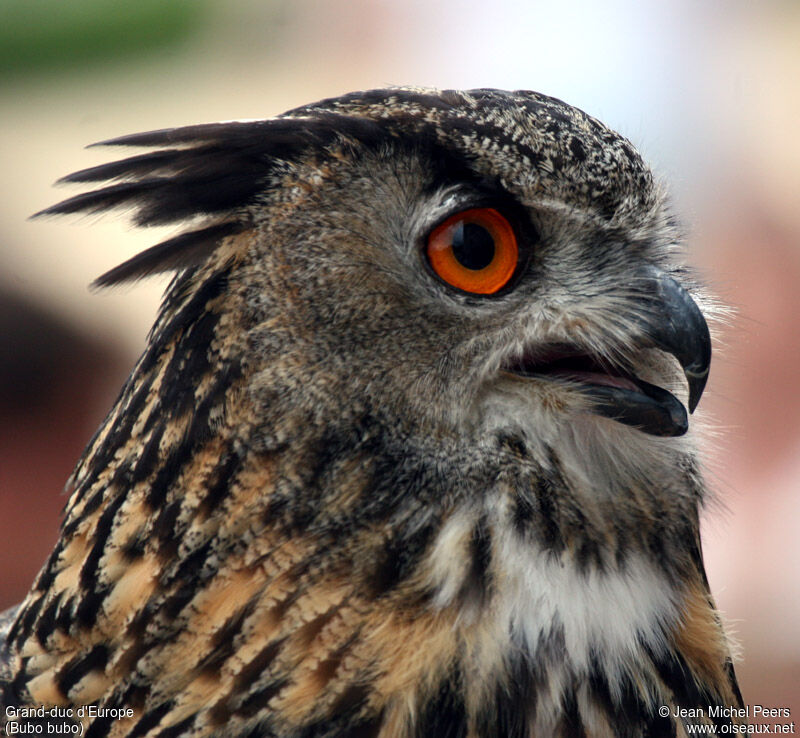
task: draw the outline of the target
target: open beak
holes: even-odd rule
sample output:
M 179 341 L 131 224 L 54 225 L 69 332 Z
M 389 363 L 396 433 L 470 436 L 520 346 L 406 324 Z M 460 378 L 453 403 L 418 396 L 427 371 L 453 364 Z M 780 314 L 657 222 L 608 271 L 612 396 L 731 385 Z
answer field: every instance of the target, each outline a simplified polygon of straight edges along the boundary
M 578 385 L 581 391 L 594 401 L 590 411 L 657 436 L 680 436 L 688 430 L 688 415 L 682 403 L 666 390 L 643 381 L 630 372 L 614 367 L 576 346 L 559 344 L 546 347 L 537 347 L 504 366 L 505 371 L 521 376 L 558 379 Z M 681 285 L 661 270 L 648 265 L 642 272 L 637 284 L 638 298 L 646 307 L 637 320 L 642 345 L 658 348 L 677 357 L 688 383 L 688 410 L 694 412 L 706 385 L 711 359 L 711 341 L 707 324 L 697 305 Z

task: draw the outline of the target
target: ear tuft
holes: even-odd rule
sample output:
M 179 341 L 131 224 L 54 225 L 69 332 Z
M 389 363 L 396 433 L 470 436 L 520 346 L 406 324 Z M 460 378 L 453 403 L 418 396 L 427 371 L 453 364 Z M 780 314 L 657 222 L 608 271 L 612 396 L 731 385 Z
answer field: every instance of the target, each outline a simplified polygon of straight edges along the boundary
M 372 143 L 386 133 L 378 122 L 331 112 L 316 111 L 307 116 L 198 125 L 133 134 L 105 141 L 94 145 L 150 147 L 156 150 L 81 170 L 62 178 L 59 183 L 107 183 L 98 189 L 76 195 L 36 213 L 33 218 L 74 213 L 98 213 L 117 208 L 130 208 L 134 224 L 141 226 L 159 225 L 206 218 L 202 227 L 169 239 L 148 249 L 99 277 L 93 284 L 102 287 L 138 279 L 152 274 L 195 266 L 208 257 L 222 238 L 247 229 L 253 224 L 251 208 L 270 185 L 270 178 L 277 162 L 293 161 L 306 156 L 322 155 L 336 139 L 358 139 Z
M 138 280 L 154 274 L 183 269 L 201 264 L 211 254 L 222 239 L 245 230 L 243 224 L 234 221 L 221 223 L 197 230 L 186 232 L 162 242 L 143 251 L 97 278 L 92 282 L 92 287 L 101 288 Z

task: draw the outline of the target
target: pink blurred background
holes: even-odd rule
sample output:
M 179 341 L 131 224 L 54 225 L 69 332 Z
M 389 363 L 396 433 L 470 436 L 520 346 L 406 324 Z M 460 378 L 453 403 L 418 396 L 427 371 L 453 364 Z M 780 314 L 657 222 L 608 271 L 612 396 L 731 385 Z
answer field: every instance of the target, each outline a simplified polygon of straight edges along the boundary
M 73 0 L 86 14 L 69 19 L 74 39 L 58 46 L 48 37 L 6 34 L 7 55 L 0 50 L 0 235 L 0 609 L 21 599 L 55 540 L 66 478 L 143 346 L 164 281 L 91 295 L 86 286 L 95 276 L 159 239 L 160 231 L 135 232 L 120 218 L 27 221 L 28 216 L 74 190 L 53 191 L 51 183 L 61 175 L 108 159 L 114 152 L 82 149 L 88 143 L 131 132 L 212 120 L 266 117 L 303 103 L 357 89 L 396 84 L 537 89 L 582 108 L 631 138 L 667 182 L 690 234 L 690 260 L 700 266 L 713 290 L 736 312 L 718 333 L 710 383 L 700 411 L 707 424 L 707 470 L 717 497 L 704 516 L 704 537 L 709 577 L 718 602 L 744 654 L 737 668 L 746 702 L 800 711 L 800 544 L 798 538 L 800 503 L 800 117 L 800 3 L 628 0 L 547 2 L 427 2 L 408 0 L 184 3 L 178 6 L 184 15 L 141 17 L 127 29 L 125 13 L 105 21 L 97 0 Z M 33 3 L 11 2 L 15 22 L 27 32 L 42 25 L 26 15 Z M 105 43 L 94 55 L 83 31 L 91 23 Z M 55 20 L 68 4 L 53 2 Z

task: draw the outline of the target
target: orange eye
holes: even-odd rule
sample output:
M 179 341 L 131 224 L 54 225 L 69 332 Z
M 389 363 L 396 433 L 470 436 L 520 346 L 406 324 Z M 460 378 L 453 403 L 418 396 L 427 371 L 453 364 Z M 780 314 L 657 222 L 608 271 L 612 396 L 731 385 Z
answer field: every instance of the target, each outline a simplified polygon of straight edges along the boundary
M 477 208 L 463 211 L 452 216 L 435 228 L 428 237 L 426 251 L 429 262 L 435 273 L 446 283 L 463 291 L 478 294 L 494 294 L 508 284 L 517 268 L 519 253 L 516 237 L 510 223 L 494 208 Z

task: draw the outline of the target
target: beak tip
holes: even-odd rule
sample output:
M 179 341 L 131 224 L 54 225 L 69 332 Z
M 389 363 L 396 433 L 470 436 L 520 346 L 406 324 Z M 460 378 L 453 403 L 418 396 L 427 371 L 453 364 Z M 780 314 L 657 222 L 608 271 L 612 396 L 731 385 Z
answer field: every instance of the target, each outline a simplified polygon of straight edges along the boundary
M 684 372 L 687 379 L 689 387 L 688 408 L 690 413 L 694 413 L 703 393 L 708 377 L 709 369 L 707 364 L 701 371 L 693 371 L 691 367 Z

